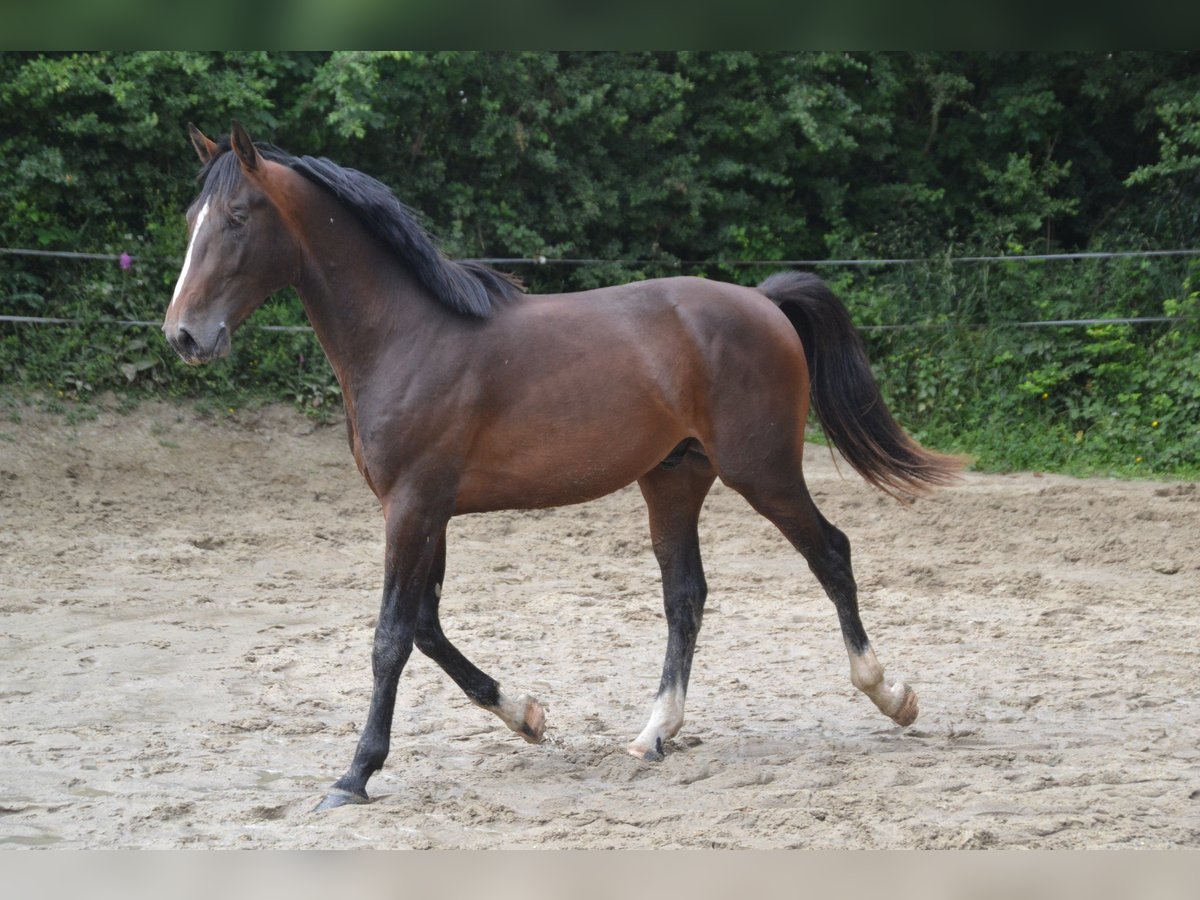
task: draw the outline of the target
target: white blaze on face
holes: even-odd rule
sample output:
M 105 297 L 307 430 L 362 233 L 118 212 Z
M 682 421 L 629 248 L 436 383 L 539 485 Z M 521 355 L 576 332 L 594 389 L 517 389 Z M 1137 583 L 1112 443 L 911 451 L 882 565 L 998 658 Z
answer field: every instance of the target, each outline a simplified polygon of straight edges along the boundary
M 172 307 L 177 298 L 186 279 L 192 258 L 193 251 L 209 210 L 209 201 L 206 201 L 199 214 L 185 256 L 181 271 L 175 287 L 171 303 Z

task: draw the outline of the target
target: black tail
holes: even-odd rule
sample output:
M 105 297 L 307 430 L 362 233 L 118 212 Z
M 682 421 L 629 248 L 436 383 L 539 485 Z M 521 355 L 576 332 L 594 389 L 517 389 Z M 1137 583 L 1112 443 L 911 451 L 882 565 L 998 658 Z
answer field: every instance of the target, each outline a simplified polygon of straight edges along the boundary
M 864 345 L 843 304 L 817 275 L 804 272 L 782 272 L 768 277 L 757 289 L 776 303 L 792 323 L 801 339 L 809 368 L 813 406 L 829 440 L 870 484 L 899 499 L 954 481 L 963 464 L 963 460 L 929 451 L 910 438 L 893 419 L 884 402 L 870 368 Z

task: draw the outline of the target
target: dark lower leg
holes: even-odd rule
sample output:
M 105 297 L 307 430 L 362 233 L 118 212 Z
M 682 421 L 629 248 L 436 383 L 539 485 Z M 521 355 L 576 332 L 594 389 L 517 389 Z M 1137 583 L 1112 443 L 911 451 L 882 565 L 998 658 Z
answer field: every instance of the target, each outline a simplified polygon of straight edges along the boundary
M 835 606 L 850 663 L 852 684 L 870 698 L 880 711 L 902 726 L 915 722 L 918 711 L 916 693 L 905 683 L 887 681 L 863 626 L 859 612 L 856 583 L 852 572 L 850 545 L 847 536 L 822 517 L 805 490 L 793 494 L 794 501 L 781 511 L 777 502 L 783 494 L 773 494 L 771 503 L 754 506 L 776 524 L 793 545 L 805 556 L 810 568 Z
M 434 559 L 433 549 L 421 535 L 429 533 L 422 520 L 389 522 L 383 597 L 375 633 L 372 656 L 373 688 L 367 719 L 350 766 L 323 801 L 318 805 L 317 810 L 329 809 L 350 802 L 367 802 L 366 784 L 371 776 L 383 766 L 389 751 L 394 709 L 399 678 L 412 650 L 421 595 Z
M 660 682 L 652 712 L 645 728 L 628 748 L 633 755 L 649 760 L 661 759 L 664 752 L 664 742 L 675 736 L 683 725 L 685 700 L 696 642 L 702 619 L 707 590 L 697 541 L 692 540 L 672 558 L 660 560 L 663 576 L 664 606 L 668 623 L 668 641 Z
M 544 712 L 536 700 L 526 695 L 513 699 L 505 697 L 495 680 L 472 664 L 447 638 L 440 624 L 439 607 L 445 568 L 445 533 L 442 534 L 427 585 L 422 595 L 415 636 L 416 646 L 442 668 L 463 691 L 472 702 L 496 714 L 513 730 L 530 742 L 540 742 L 544 733 Z
M 372 657 L 374 681 L 368 716 L 349 770 L 334 784 L 334 791 L 363 801 L 367 801 L 366 784 L 370 777 L 383 766 L 390 748 L 390 737 L 399 677 L 410 654 L 413 644 L 413 624 L 400 617 L 388 616 L 386 623 L 382 614 L 376 630 Z M 327 808 L 328 799 L 318 808 Z
M 850 544 L 845 535 L 816 513 L 825 540 L 823 552 L 810 560 L 810 566 L 835 604 L 850 663 L 852 684 L 870 698 L 880 711 L 903 727 L 915 721 L 918 713 L 917 694 L 903 682 L 888 682 L 872 648 L 860 618 L 856 586 L 850 563 Z
M 632 754 L 645 760 L 660 760 L 664 752 L 664 742 L 675 736 L 683 724 L 685 699 L 697 637 L 702 620 L 707 588 L 700 555 L 697 525 L 700 509 L 714 476 L 707 459 L 690 458 L 677 469 L 657 470 L 644 477 L 640 483 L 649 508 L 653 547 L 662 575 L 665 613 L 668 625 L 667 648 L 655 702 L 647 725 L 627 749 Z

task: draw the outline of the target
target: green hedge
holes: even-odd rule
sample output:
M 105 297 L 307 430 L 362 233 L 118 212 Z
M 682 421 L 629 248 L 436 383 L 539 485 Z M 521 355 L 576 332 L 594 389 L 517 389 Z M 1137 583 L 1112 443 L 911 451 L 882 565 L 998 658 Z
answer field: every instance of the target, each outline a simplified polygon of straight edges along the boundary
M 231 362 L 193 370 L 174 360 L 155 329 L 103 326 L 107 319 L 161 319 L 185 244 L 181 213 L 194 194 L 196 163 L 183 129 L 189 120 L 215 135 L 236 115 L 257 136 L 297 153 L 324 155 L 382 178 L 421 212 L 452 255 L 605 259 L 610 264 L 519 269 L 534 290 L 570 290 L 681 271 L 751 283 L 770 271 L 738 264 L 753 259 L 921 257 L 927 264 L 871 269 L 823 269 L 863 325 L 910 324 L 939 327 L 866 333 L 885 391 L 903 422 L 931 443 L 972 452 L 982 466 L 1193 474 L 1198 470 L 1196 264 L 1181 258 L 984 265 L 947 262 L 951 256 L 1200 246 L 1200 53 L 283 53 L 110 52 L 0 55 L 0 246 L 132 253 L 139 259 L 128 272 L 111 263 L 0 256 L 0 313 L 83 318 L 84 326 L 0 325 L 0 379 L 81 399 L 102 390 L 195 396 L 274 397 L 325 410 L 337 396 L 312 336 L 243 330 Z M 1030 330 L 1010 323 L 1047 319 L 1164 315 L 1184 316 L 1178 324 Z M 251 323 L 299 324 L 304 320 L 294 296 L 265 305 Z

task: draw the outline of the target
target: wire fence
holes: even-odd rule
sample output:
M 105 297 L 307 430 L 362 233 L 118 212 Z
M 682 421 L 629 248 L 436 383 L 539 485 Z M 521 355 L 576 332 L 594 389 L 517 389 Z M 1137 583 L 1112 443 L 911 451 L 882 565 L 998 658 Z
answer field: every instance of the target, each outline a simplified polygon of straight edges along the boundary
M 815 268 L 908 266 L 922 264 L 984 264 L 1178 257 L 1200 257 L 1200 248 L 1079 252 L 1066 253 L 850 259 L 701 260 L 624 259 L 527 257 L 481 257 L 468 260 L 490 265 L 573 266 L 617 265 L 624 266 L 661 266 L 678 268 L 708 266 L 737 267 Z M 1188 316 L 1138 316 L 1119 318 L 1086 318 L 977 323 L 919 322 L 860 326 L 859 331 L 874 332 L 997 328 L 1088 327 L 1117 324 L 1138 325 L 1192 321 Z M 139 261 L 170 262 L 170 258 L 91 252 L 0 247 L 1 255 L 117 262 L 125 269 Z M 131 319 L 96 318 L 92 319 L 0 314 L 0 322 L 22 325 L 94 325 L 128 327 L 161 327 L 162 322 Z M 311 327 L 299 325 L 258 325 L 251 322 L 248 326 L 265 332 L 312 333 Z
M 1135 325 L 1191 321 L 1192 317 L 1180 316 L 1151 316 L 1143 317 L 1070 319 L 975 323 L 954 323 L 944 322 L 866 325 L 857 326 L 858 330 L 870 332 L 883 331 L 933 330 L 1055 327 L 1087 327 L 1122 324 Z M 89 319 L 9 315 L 0 315 L 0 322 L 19 324 L 93 325 L 128 327 L 146 327 L 161 328 L 163 322 L 157 321 L 103 318 Z M 313 333 L 311 326 L 293 325 L 262 325 L 250 323 L 246 327 L 267 332 L 294 333 Z
M 1200 247 L 1178 249 L 1076 252 L 1063 253 L 855 259 L 690 260 L 598 258 L 514 257 L 479 257 L 466 260 L 491 265 L 565 265 L 574 266 L 607 265 L 639 266 L 656 265 L 683 267 L 714 265 L 737 267 L 795 266 L 826 267 L 887 266 L 925 264 L 940 262 L 959 264 L 1005 262 L 1095 260 L 1108 259 L 1200 256 Z M 0 255 L 26 256 L 111 261 L 182 261 L 178 258 L 146 257 L 138 255 L 0 247 Z

